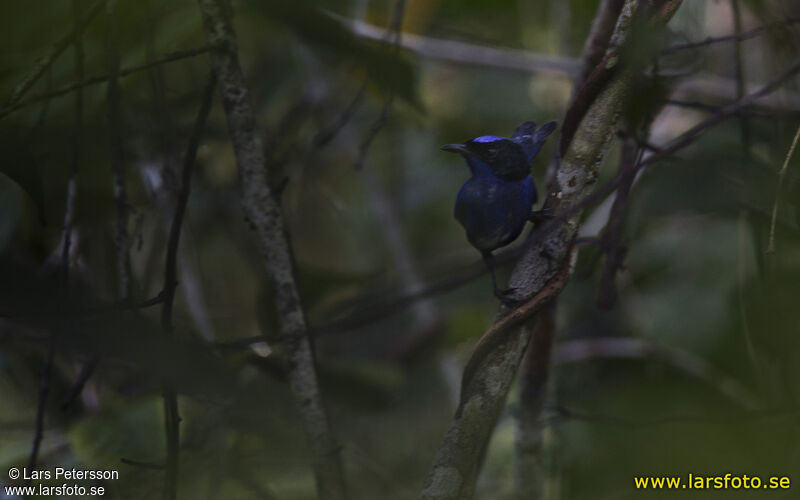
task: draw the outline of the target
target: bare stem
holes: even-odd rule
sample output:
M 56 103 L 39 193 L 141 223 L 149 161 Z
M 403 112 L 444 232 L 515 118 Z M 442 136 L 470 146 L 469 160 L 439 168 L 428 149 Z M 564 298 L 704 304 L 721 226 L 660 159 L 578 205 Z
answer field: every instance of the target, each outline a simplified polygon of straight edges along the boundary
M 131 270 L 128 227 L 129 211 L 126 182 L 126 171 L 123 158 L 120 107 L 120 90 L 118 81 L 119 71 L 119 56 L 116 37 L 116 22 L 115 8 L 116 0 L 110 0 L 107 4 L 107 63 L 109 74 L 106 97 L 107 101 L 107 117 L 109 133 L 109 148 L 110 152 L 113 189 L 116 211 L 115 243 L 117 256 L 118 297 L 124 301 L 130 299 L 131 287 Z
M 800 137 L 800 128 L 799 126 L 794 137 L 783 164 L 778 174 L 778 180 L 775 200 L 773 206 L 770 228 L 768 248 L 767 249 L 767 253 L 775 253 L 775 234 L 778 210 L 779 206 L 780 193 L 782 186 L 790 160 L 794 152 Z
M 177 284 L 177 257 L 182 227 L 190 192 L 191 180 L 201 136 L 210 110 L 216 85 L 216 79 L 213 72 L 208 79 L 199 111 L 190 138 L 184 160 L 181 176 L 181 183 L 174 214 L 171 222 L 167 245 L 161 317 L 162 327 L 167 335 L 173 336 L 172 312 Z M 180 445 L 180 417 L 177 394 L 174 388 L 167 380 L 162 383 L 166 437 L 166 450 L 165 481 L 163 495 L 164 500 L 174 500 L 177 496 L 177 487 Z

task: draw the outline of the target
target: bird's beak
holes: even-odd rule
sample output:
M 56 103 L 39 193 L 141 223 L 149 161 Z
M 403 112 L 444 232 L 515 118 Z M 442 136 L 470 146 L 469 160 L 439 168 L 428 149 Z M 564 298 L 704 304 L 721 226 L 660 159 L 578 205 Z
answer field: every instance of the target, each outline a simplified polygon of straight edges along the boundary
M 441 147 L 440 149 L 444 151 L 455 153 L 468 154 L 469 152 L 466 147 L 462 144 L 448 144 Z

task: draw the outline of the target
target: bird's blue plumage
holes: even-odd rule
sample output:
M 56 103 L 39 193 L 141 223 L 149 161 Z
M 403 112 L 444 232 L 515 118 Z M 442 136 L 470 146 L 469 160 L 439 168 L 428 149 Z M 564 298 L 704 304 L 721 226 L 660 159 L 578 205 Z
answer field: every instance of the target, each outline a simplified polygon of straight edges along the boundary
M 509 244 L 519 236 L 530 216 L 531 209 L 537 198 L 534 180 L 529 176 L 520 181 L 505 181 L 495 176 L 489 166 L 477 159 L 471 158 L 468 161 L 473 176 L 466 181 L 457 195 L 454 215 L 466 230 L 468 241 L 481 252 L 488 252 Z
M 537 130 L 534 122 L 529 121 L 520 125 L 512 136 L 511 140 L 520 144 L 529 162 L 531 162 L 540 151 L 546 139 L 556 128 L 556 122 L 548 122 Z
M 529 174 L 531 162 L 541 149 L 544 142 L 556 127 L 556 122 L 550 122 L 537 129 L 534 122 L 528 121 L 519 126 L 510 139 L 491 135 L 477 137 L 463 144 L 453 144 L 442 147 L 448 151 L 459 152 L 466 160 L 472 175 L 461 188 L 457 196 L 455 207 L 455 217 L 465 229 L 470 243 L 485 254 L 510 243 L 517 238 L 530 218 L 532 207 L 537 198 L 535 184 Z
M 495 136 L 481 136 L 472 140 L 472 142 L 481 143 L 489 143 L 503 140 L 506 138 Z
M 450 144 L 442 147 L 444 151 L 457 152 L 464 157 L 471 171 L 471 177 L 463 185 L 457 195 L 454 213 L 455 217 L 464 228 L 469 242 L 480 251 L 491 272 L 495 293 L 502 300 L 507 300 L 507 291 L 498 289 L 492 263 L 492 251 L 511 243 L 521 234 L 527 221 L 531 219 L 532 208 L 537 198 L 536 187 L 530 175 L 530 164 L 556 126 L 555 122 L 549 122 L 537 130 L 534 122 L 526 122 L 519 126 L 511 138 L 495 136 L 481 136 L 461 144 Z

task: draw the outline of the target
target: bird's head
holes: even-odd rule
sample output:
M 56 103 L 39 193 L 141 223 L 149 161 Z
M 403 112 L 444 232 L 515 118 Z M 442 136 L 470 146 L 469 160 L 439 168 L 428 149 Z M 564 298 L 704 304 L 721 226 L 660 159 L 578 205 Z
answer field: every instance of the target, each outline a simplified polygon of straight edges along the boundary
M 467 161 L 478 160 L 488 166 L 494 175 L 504 180 L 511 181 L 517 181 L 525 179 L 529 175 L 530 164 L 521 145 L 509 139 L 496 136 L 481 136 L 462 144 L 447 144 L 440 148 L 445 151 L 461 154 Z

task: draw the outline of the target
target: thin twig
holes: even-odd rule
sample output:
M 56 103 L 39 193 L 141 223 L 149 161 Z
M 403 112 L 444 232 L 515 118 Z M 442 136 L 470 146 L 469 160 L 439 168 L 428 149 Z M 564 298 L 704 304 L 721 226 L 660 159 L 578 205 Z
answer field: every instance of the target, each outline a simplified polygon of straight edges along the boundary
M 56 42 L 45 55 L 38 59 L 33 66 L 18 85 L 14 89 L 11 95 L 2 106 L 4 110 L 15 106 L 38 80 L 52 65 L 58 56 L 72 44 L 76 37 L 81 35 L 95 15 L 99 13 L 107 0 L 97 0 L 90 8 L 85 15 L 80 18 L 71 31 Z
M 699 379 L 703 380 L 719 392 L 745 408 L 752 409 L 758 406 L 756 397 L 738 381 L 717 369 L 701 358 L 691 353 L 662 345 L 646 339 L 623 337 L 602 337 L 598 338 L 571 340 L 559 343 L 555 349 L 553 363 L 559 365 L 584 361 L 593 359 L 612 358 L 640 359 L 653 358 L 665 361 L 672 366 Z
M 164 465 L 160 464 L 130 459 L 122 457 L 120 460 L 121 463 L 132 466 L 142 468 L 154 470 L 164 470 Z
M 358 109 L 364 98 L 369 80 L 369 76 L 365 75 L 354 97 L 341 113 L 336 121 L 328 128 L 317 133 L 313 140 L 314 147 L 319 148 L 323 148 L 332 141 L 352 118 Z
M 691 144 L 704 133 L 711 128 L 735 115 L 742 109 L 759 99 L 777 90 L 781 85 L 800 71 L 800 59 L 796 59 L 790 66 L 771 81 L 757 90 L 720 109 L 717 114 L 697 124 L 679 136 L 663 147 L 661 152 L 653 155 L 645 159 L 638 165 L 638 169 L 653 163 L 673 154 Z
M 739 313 L 744 341 L 751 368 L 757 380 L 761 382 L 762 378 L 757 355 L 752 341 L 744 297 L 745 279 L 746 249 L 745 234 L 749 214 L 747 208 L 741 207 L 738 215 L 737 234 L 737 250 L 736 283 L 737 306 Z M 739 114 L 740 133 L 743 153 L 742 170 L 742 180 L 747 186 L 752 156 L 749 123 L 745 114 Z M 745 95 L 746 79 L 741 47 L 741 40 L 737 39 L 734 44 L 733 54 L 736 79 L 736 100 L 742 99 Z M 740 35 L 742 31 L 741 9 L 739 0 L 730 0 L 733 15 L 734 35 Z M 751 227 L 757 244 L 757 233 L 758 227 L 754 223 Z M 756 251 L 757 264 L 760 260 L 761 253 Z
M 120 107 L 120 91 L 118 79 L 119 73 L 119 56 L 116 35 L 116 29 L 115 0 L 110 0 L 107 5 L 107 62 L 109 73 L 106 96 L 108 109 L 107 114 L 109 137 L 109 147 L 113 190 L 116 212 L 115 235 L 118 297 L 124 301 L 130 298 L 131 290 L 131 270 L 128 227 L 129 211 L 126 182 L 126 171 L 123 158 Z
M 36 120 L 27 135 L 27 140 L 33 140 L 44 124 L 50 108 L 51 99 L 45 100 L 45 101 Z M 46 80 L 46 92 L 49 92 L 52 88 L 52 68 L 48 68 Z
M 83 93 L 81 88 L 75 94 L 75 120 L 73 134 L 73 153 L 69 169 L 69 175 L 67 183 L 67 194 L 62 241 L 61 264 L 64 282 L 69 282 L 69 258 L 71 249 L 73 221 L 77 194 L 77 178 L 81 157 L 83 118 Z M 76 35 L 74 42 L 74 55 L 76 79 L 82 82 L 84 75 L 84 53 L 82 36 Z M 77 17 L 79 0 L 72 0 L 73 16 Z
M 66 394 L 61 403 L 61 409 L 66 410 L 81 394 L 86 384 L 95 372 L 99 364 L 100 360 L 98 357 L 92 357 L 81 365 L 80 372 Z
M 781 188 L 788 168 L 789 162 L 794 152 L 800 137 L 800 126 L 798 128 L 782 166 L 778 174 L 778 180 L 775 199 L 773 206 L 771 220 L 767 253 L 771 254 L 775 252 L 775 234 L 777 218 Z
M 163 67 L 159 65 L 152 68 L 147 75 L 150 85 L 151 95 L 152 115 L 155 122 L 153 133 L 153 139 L 160 147 L 162 166 L 162 173 L 166 173 L 164 179 L 168 181 L 174 178 L 173 169 L 173 161 L 176 155 L 176 145 L 175 129 L 169 107 L 169 103 L 166 94 Z M 159 14 L 156 9 L 157 8 L 152 2 L 148 4 L 147 15 L 149 19 L 145 42 L 145 52 L 146 62 L 152 62 L 155 58 L 155 32 L 156 20 Z M 167 191 L 176 187 L 170 182 L 166 182 Z
M 637 150 L 632 139 L 628 139 L 622 142 L 619 171 L 620 182 L 609 214 L 608 221 L 600 239 L 600 247 L 605 257 L 598 287 L 596 302 L 600 308 L 608 309 L 612 307 L 616 301 L 617 294 L 615 280 L 618 271 L 622 268 L 626 251 L 621 241 L 627 204 L 631 188 L 636 177 L 635 166 L 643 150 Z
M 39 381 L 39 387 L 33 441 L 28 463 L 28 470 L 36 470 L 39 453 L 44 434 L 44 422 L 47 398 L 50 388 L 50 384 L 55 352 L 55 332 L 50 332 L 48 340 L 47 351 Z M 25 483 L 30 485 L 30 479 Z
M 371 145 L 386 123 L 391 106 L 394 100 L 394 95 L 392 91 L 384 97 L 383 104 L 379 115 L 370 127 L 361 142 L 359 146 L 357 157 L 354 163 L 354 169 L 359 170 L 362 168 L 369 149 Z
M 129 300 L 120 301 L 107 305 L 90 308 L 86 308 L 71 312 L 67 316 L 77 317 L 91 315 L 101 314 L 116 311 L 126 311 L 146 308 L 154 306 L 162 303 L 164 299 L 164 293 L 162 290 L 158 295 L 135 304 L 131 304 Z M 92 357 L 82 365 L 81 370 L 61 403 L 61 410 L 67 409 L 72 403 L 81 393 L 86 384 L 96 371 L 100 361 L 100 357 Z
M 216 78 L 212 71 L 205 88 L 200 108 L 192 131 L 185 155 L 181 176 L 181 183 L 174 214 L 171 222 L 167 245 L 163 291 L 164 297 L 161 313 L 161 325 L 167 335 L 173 336 L 172 312 L 177 284 L 177 256 L 183 222 L 190 192 L 191 180 L 201 136 L 207 120 L 216 87 Z M 177 393 L 171 383 L 166 380 L 162 382 L 166 436 L 166 466 L 163 496 L 164 500 L 176 500 L 177 490 L 180 442 L 180 418 Z
M 679 44 L 662 49 L 661 55 L 666 55 L 687 50 L 690 50 L 707 47 L 714 44 L 735 41 L 737 42 L 747 40 L 758 36 L 772 29 L 791 26 L 800 22 L 800 18 L 791 18 L 766 24 L 741 33 L 717 37 L 709 37 L 702 41 Z
M 745 96 L 746 81 L 741 48 L 742 39 L 736 39 L 734 45 L 734 64 L 736 79 L 736 99 L 738 100 Z M 748 121 L 746 116 L 741 115 L 739 118 L 740 122 L 740 129 L 745 161 L 745 170 L 750 158 L 751 153 L 750 142 L 750 134 Z M 734 35 L 741 36 L 742 31 L 742 24 L 739 0 L 730 0 L 733 13 L 734 29 Z
M 72 244 L 72 235 L 77 192 L 77 178 L 81 157 L 83 117 L 83 92 L 80 88 L 75 94 L 75 120 L 73 134 L 73 153 L 69 169 L 69 175 L 67 183 L 67 193 L 62 240 L 61 261 L 62 279 L 67 290 L 69 286 L 70 268 L 70 255 Z M 74 41 L 76 80 L 83 81 L 84 71 L 84 56 L 82 36 L 78 35 Z M 62 410 L 80 393 L 80 389 L 76 392 L 70 391 L 62 404 Z M 72 0 L 73 16 L 77 19 L 79 4 L 79 0 Z M 91 367 L 78 387 L 82 388 L 95 368 Z M 88 369 L 86 364 L 82 368 L 81 374 Z
M 786 109 L 780 109 L 768 110 L 754 104 L 751 109 L 744 109 L 737 112 L 737 116 L 755 119 L 761 119 L 773 121 L 782 119 L 787 120 L 795 120 L 800 114 L 800 110 Z M 697 101 L 690 101 L 675 99 L 667 99 L 662 102 L 666 105 L 699 110 L 711 113 L 716 113 L 725 106 L 723 105 L 718 105 Z
M 718 112 L 721 108 L 721 106 L 702 102 L 698 101 L 688 101 L 676 99 L 668 99 L 664 101 L 665 105 L 694 109 L 711 112 Z
M 575 420 L 595 424 L 601 424 L 633 428 L 660 426 L 675 424 L 682 425 L 690 424 L 718 426 L 723 425 L 730 425 L 735 426 L 760 420 L 793 417 L 800 415 L 800 408 L 788 408 L 772 410 L 750 410 L 735 414 L 727 413 L 723 415 L 699 415 L 685 414 L 669 415 L 661 417 L 643 420 L 635 420 L 611 415 L 592 413 L 586 413 L 562 406 L 547 409 L 554 414 L 544 417 L 545 422 L 557 422 L 565 420 Z
M 103 74 L 84 79 L 82 78 L 74 83 L 58 89 L 29 97 L 30 98 L 20 99 L 13 104 L 7 104 L 0 108 L 0 119 L 21 108 L 67 94 L 76 91 L 85 87 L 106 82 L 111 78 L 111 74 Z M 141 64 L 119 69 L 117 76 L 119 78 L 150 69 L 165 64 L 178 61 L 207 53 L 211 51 L 212 47 L 206 46 L 198 48 L 178 51 L 166 54 L 160 58 Z
M 183 222 L 190 192 L 191 179 L 201 138 L 213 100 L 214 92 L 216 88 L 216 78 L 213 73 L 209 77 L 206 85 L 200 107 L 189 141 L 185 155 L 181 175 L 181 182 L 174 215 L 170 225 L 166 254 L 165 275 L 163 290 L 163 300 L 161 316 L 162 324 L 167 330 L 172 330 L 172 312 L 177 282 L 177 254 Z
M 308 327 L 309 336 L 316 337 L 346 333 L 372 324 L 404 311 L 406 307 L 426 299 L 455 290 L 485 275 L 488 271 L 483 261 L 479 260 L 470 264 L 453 268 L 444 273 L 444 277 L 410 290 L 388 296 L 385 292 L 376 291 L 364 293 L 364 298 L 352 301 L 341 307 L 339 312 L 335 312 L 330 315 L 333 319 Z M 225 341 L 215 342 L 215 346 L 223 348 L 244 347 L 264 341 L 264 335 L 258 335 Z M 495 256 L 494 263 L 497 268 L 509 264 L 522 253 L 523 246 L 518 246 L 502 252 Z M 344 311 L 354 311 L 348 316 Z M 393 286 L 392 291 L 397 289 Z
M 388 94 L 384 96 L 382 108 L 377 118 L 370 127 L 363 139 L 359 147 L 357 158 L 354 164 L 355 169 L 358 170 L 362 168 L 370 147 L 373 142 L 384 126 L 387 120 L 389 112 L 394 100 L 394 92 L 390 89 Z M 405 10 L 406 0 L 395 0 L 392 17 L 383 39 L 384 43 L 391 43 L 390 47 L 393 53 L 397 55 L 402 38 L 402 23 Z
M 353 117 L 363 101 L 370 78 L 368 73 L 363 76 L 362 82 L 355 96 L 341 114 L 334 124 L 326 130 L 321 131 L 315 136 L 313 143 L 316 148 L 321 148 L 330 143 Z M 396 0 L 391 21 L 381 41 L 387 44 L 391 41 L 395 54 L 401 40 L 401 32 L 402 18 L 405 7 L 405 0 Z M 369 145 L 385 122 L 389 107 L 393 99 L 393 95 L 391 93 L 384 101 L 383 107 L 379 117 L 370 129 L 359 149 L 358 158 L 355 163 L 357 170 L 362 166 Z

